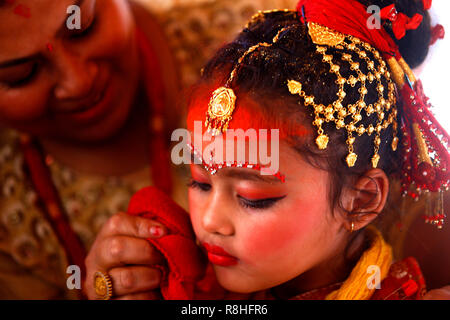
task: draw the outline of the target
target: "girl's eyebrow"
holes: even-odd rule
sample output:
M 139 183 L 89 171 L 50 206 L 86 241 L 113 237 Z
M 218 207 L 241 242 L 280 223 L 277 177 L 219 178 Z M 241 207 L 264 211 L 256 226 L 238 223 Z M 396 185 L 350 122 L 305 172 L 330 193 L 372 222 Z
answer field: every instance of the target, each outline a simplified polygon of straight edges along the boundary
M 219 171 L 226 177 L 234 178 L 242 180 L 248 180 L 267 183 L 271 184 L 276 183 L 283 183 L 280 179 L 272 175 L 262 175 L 261 172 L 257 172 L 256 170 L 245 168 L 225 167 Z M 204 171 L 209 172 L 204 166 L 200 164 L 196 164 L 195 166 Z
M 261 173 L 251 169 L 245 170 L 246 168 L 224 168 L 223 170 L 223 174 L 228 177 L 244 180 L 249 180 L 268 183 L 272 184 L 275 183 L 282 183 L 282 181 L 276 177 L 272 175 L 262 175 Z

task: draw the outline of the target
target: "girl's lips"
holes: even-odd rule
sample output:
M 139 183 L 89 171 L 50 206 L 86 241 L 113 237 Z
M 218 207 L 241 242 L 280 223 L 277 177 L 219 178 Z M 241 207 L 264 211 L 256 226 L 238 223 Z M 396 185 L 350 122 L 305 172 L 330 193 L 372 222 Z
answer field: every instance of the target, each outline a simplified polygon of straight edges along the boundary
M 238 263 L 238 259 L 236 257 L 232 256 L 229 254 L 222 248 L 218 246 L 207 244 L 209 243 L 202 243 L 203 247 L 204 246 L 207 251 L 207 255 L 210 262 L 216 265 L 223 266 L 230 266 L 235 265 Z

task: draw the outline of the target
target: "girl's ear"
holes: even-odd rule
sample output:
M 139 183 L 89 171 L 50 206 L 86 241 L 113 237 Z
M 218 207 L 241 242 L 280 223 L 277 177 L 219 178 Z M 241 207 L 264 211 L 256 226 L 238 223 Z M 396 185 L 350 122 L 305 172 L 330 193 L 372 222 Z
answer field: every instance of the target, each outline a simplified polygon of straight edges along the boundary
M 368 171 L 356 181 L 353 187 L 347 189 L 343 196 L 342 203 L 347 211 L 356 215 L 347 215 L 347 229 L 351 231 L 355 231 L 364 227 L 374 220 L 382 211 L 386 203 L 389 190 L 389 180 L 384 171 L 380 169 L 372 169 Z

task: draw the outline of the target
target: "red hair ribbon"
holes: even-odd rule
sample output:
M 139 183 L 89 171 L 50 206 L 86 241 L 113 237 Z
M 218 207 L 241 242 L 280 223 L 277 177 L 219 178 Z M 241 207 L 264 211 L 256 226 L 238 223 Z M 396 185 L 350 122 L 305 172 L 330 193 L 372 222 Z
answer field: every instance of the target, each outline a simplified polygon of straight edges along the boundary
M 382 9 L 380 13 L 381 19 L 386 20 L 390 20 L 392 23 L 392 29 L 394 34 L 397 39 L 402 39 L 405 35 L 407 30 L 413 30 L 418 28 L 422 22 L 423 16 L 417 13 L 411 18 L 404 14 L 397 11 L 394 4 L 386 7 Z
M 443 26 L 439 24 L 431 28 L 431 35 L 430 46 L 436 43 L 439 39 L 443 39 L 445 36 L 445 30 Z
M 371 15 L 366 10 L 366 6 L 355 0 L 300 0 L 297 7 L 300 17 L 304 11 L 304 19 L 308 22 L 313 22 L 322 25 L 339 32 L 347 35 L 351 35 L 360 39 L 370 44 L 376 48 L 383 54 L 385 59 L 395 56 L 398 60 L 401 57 L 398 46 L 384 28 L 376 29 L 368 29 L 367 22 Z
M 431 8 L 432 4 L 432 0 L 422 0 L 424 10 L 429 10 Z

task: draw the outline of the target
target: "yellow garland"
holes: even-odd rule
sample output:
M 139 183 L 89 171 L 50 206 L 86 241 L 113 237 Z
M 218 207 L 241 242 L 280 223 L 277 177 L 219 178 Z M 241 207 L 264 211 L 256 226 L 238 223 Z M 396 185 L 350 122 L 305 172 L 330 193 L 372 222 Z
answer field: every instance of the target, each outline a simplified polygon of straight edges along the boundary
M 371 239 L 371 245 L 369 249 L 365 251 L 347 279 L 339 289 L 332 292 L 326 297 L 326 300 L 369 300 L 375 289 L 369 289 L 367 285 L 367 281 L 370 275 L 367 271 L 369 266 L 374 265 L 380 267 L 380 279 L 383 280 L 387 275 L 391 265 L 393 257 L 391 246 L 385 242 L 380 232 L 375 227 L 368 227 L 367 230 Z

